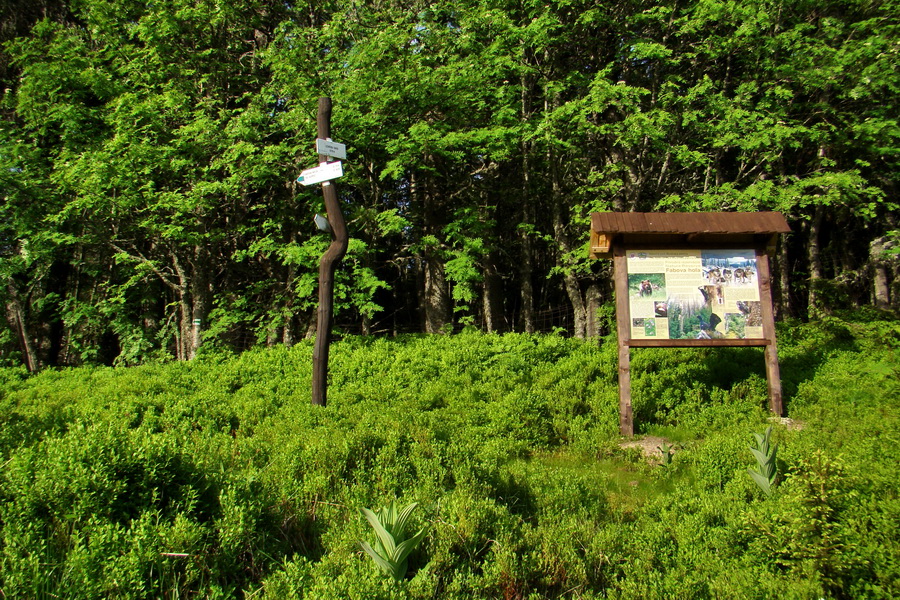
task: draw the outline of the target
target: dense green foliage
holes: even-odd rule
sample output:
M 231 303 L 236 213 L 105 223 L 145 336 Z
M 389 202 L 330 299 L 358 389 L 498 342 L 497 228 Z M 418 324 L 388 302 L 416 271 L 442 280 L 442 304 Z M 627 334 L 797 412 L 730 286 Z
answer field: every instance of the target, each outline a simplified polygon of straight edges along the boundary
M 548 331 L 560 326 L 577 337 L 596 333 L 596 309 L 611 297 L 609 266 L 585 259 L 590 211 L 779 210 L 794 228 L 778 249 L 775 290 L 780 314 L 803 318 L 859 305 L 899 306 L 900 288 L 896 209 L 900 151 L 898 118 L 900 11 L 896 0 L 490 1 L 277 2 L 270 0 L 3 0 L 0 16 L 0 294 L 7 316 L 0 334 L 0 361 L 37 370 L 45 365 L 134 364 L 162 356 L 193 357 L 201 343 L 232 348 L 294 342 L 308 334 L 314 317 L 316 264 L 327 241 L 310 223 L 322 203 L 320 191 L 292 183 L 300 171 L 316 164 L 314 114 L 319 95 L 334 99 L 333 136 L 349 146 L 346 174 L 337 184 L 352 235 L 350 249 L 337 276 L 337 321 L 344 332 L 437 332 L 473 324 L 486 331 Z
M 792 427 L 774 423 L 771 440 L 778 445 L 780 482 L 767 498 L 746 472 L 755 463 L 747 445 L 767 424 L 762 355 L 758 349 L 637 350 L 633 362 L 636 423 L 646 432 L 665 437 L 678 447 L 666 468 L 618 444 L 615 343 L 521 334 L 491 335 L 470 331 L 458 335 L 385 339 L 349 336 L 335 345 L 328 408 L 309 406 L 310 345 L 252 350 L 241 355 L 201 354 L 195 361 L 124 368 L 86 367 L 28 375 L 21 369 L 0 369 L 0 593 L 7 598 L 504 598 L 892 598 L 900 595 L 900 492 L 893 450 L 900 435 L 900 324 L 861 317 L 780 327 L 781 364 Z M 382 573 L 357 545 L 372 534 L 359 509 L 383 506 L 395 499 L 402 505 L 420 503 L 407 528 L 428 531 L 400 585 Z

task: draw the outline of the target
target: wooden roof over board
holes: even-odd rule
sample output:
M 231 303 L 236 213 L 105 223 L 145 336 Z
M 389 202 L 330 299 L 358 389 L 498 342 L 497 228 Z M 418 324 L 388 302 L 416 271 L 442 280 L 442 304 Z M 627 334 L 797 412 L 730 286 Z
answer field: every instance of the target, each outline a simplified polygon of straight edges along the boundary
M 777 212 L 732 212 L 656 213 L 626 213 L 606 212 L 604 213 L 592 213 L 592 229 L 600 233 L 680 234 L 703 233 L 742 233 L 757 234 L 788 233 L 790 229 L 783 215 Z
M 777 234 L 791 232 L 783 214 L 776 212 L 705 212 L 683 213 L 639 213 L 605 212 L 591 214 L 591 258 L 609 257 L 613 243 L 640 245 L 657 244 L 663 246 L 672 246 L 696 244 L 757 244 L 763 242 L 772 245 Z

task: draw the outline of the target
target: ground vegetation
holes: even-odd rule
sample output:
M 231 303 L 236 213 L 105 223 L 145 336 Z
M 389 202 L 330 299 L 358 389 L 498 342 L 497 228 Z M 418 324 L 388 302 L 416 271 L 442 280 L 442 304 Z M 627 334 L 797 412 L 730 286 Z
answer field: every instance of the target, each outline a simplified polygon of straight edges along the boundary
M 0 369 L 0 595 L 10 598 L 263 598 L 528 599 L 551 598 L 896 598 L 900 592 L 900 491 L 893 452 L 900 430 L 899 324 L 866 313 L 809 324 L 785 323 L 779 329 L 788 418 L 773 420 L 768 412 L 762 352 L 755 348 L 639 349 L 632 362 L 637 438 L 623 445 L 618 433 L 615 343 L 541 334 L 464 332 L 455 336 L 347 337 L 335 344 L 329 406 L 310 406 L 311 343 L 255 349 L 238 355 L 202 351 L 195 360 L 127 367 L 80 367 L 28 375 L 23 367 Z M 750 472 L 760 472 L 758 449 L 761 438 L 778 449 L 775 476 L 766 478 L 766 493 Z M 416 537 L 415 551 L 389 557 L 392 544 Z M 387 575 L 363 548 L 367 546 L 385 559 Z

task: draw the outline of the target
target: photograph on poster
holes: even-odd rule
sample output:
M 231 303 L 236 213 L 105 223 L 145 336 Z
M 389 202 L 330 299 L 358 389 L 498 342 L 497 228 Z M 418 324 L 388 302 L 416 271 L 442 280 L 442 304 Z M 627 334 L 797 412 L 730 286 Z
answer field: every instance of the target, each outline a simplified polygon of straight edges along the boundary
M 755 250 L 656 250 L 626 251 L 628 278 L 629 306 L 632 319 L 632 338 L 679 339 L 741 339 L 762 337 L 762 324 Z

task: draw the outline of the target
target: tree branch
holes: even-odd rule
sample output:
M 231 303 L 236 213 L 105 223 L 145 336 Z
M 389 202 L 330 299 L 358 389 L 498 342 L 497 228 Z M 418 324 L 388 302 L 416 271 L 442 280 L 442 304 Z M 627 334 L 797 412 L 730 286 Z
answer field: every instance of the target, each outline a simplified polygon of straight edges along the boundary
M 133 260 L 149 267 L 152 272 L 157 275 L 162 282 L 175 291 L 181 291 L 182 287 L 174 282 L 152 261 L 142 255 L 139 251 L 135 250 L 136 254 L 125 249 L 113 242 L 109 242 L 110 246 L 119 253 L 124 254 Z

